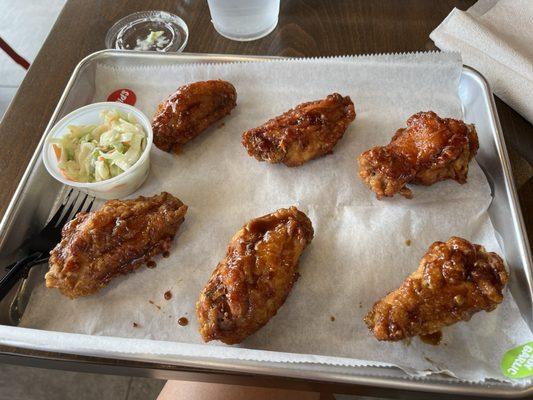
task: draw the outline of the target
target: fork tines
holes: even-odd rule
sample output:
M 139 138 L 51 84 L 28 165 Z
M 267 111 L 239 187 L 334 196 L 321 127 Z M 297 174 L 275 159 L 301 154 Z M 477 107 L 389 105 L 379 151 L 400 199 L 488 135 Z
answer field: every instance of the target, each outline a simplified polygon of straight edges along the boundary
M 47 224 L 46 227 L 60 228 L 76 216 L 79 212 L 86 211 L 90 211 L 94 203 L 95 198 L 84 193 L 82 193 L 73 189 L 67 190 L 67 192 L 61 204 L 58 208 L 53 216 Z

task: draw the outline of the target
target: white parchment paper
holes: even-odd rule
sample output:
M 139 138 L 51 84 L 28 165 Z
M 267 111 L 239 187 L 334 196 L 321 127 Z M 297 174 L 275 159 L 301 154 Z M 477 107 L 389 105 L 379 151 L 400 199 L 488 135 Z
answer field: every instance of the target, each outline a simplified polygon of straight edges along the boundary
M 116 68 L 101 64 L 96 71 L 96 92 L 92 101 L 104 101 L 113 90 L 127 87 L 137 93 L 137 107 L 152 116 L 159 102 L 181 85 L 200 80 L 224 78 L 236 85 L 239 105 L 230 116 L 187 145 L 179 157 L 153 148 L 150 176 L 137 194 L 152 195 L 164 190 L 174 194 L 190 207 L 169 258 L 157 258 L 157 269 L 144 268 L 131 275 L 115 279 L 106 289 L 91 297 L 71 300 L 40 284 L 34 291 L 20 326 L 46 330 L 154 340 L 143 342 L 142 350 L 160 354 L 172 342 L 191 343 L 194 347 L 176 343 L 173 351 L 186 353 L 193 348 L 196 356 L 230 357 L 285 362 L 333 363 L 340 365 L 396 365 L 413 375 L 423 375 L 430 371 L 446 371 L 464 380 L 503 379 L 498 368 L 504 351 L 530 340 L 531 334 L 508 290 L 503 303 L 493 313 L 478 312 L 469 323 L 460 323 L 444 329 L 444 340 L 440 346 L 432 346 L 415 339 L 410 342 L 382 343 L 370 335 L 362 319 L 374 302 L 396 287 L 413 271 L 431 242 L 459 235 L 501 254 L 487 211 L 491 198 L 489 185 L 477 163 L 471 162 L 467 185 L 447 181 L 428 187 L 414 187 L 414 200 L 397 197 L 379 202 L 357 177 L 356 155 L 373 146 L 387 143 L 397 128 L 404 126 L 407 117 L 419 111 L 432 110 L 443 116 L 463 118 L 457 91 L 462 64 L 457 55 L 442 53 L 425 54 L 224 64 L 209 64 Z M 236 348 L 213 343 L 202 346 L 193 309 L 199 293 L 225 252 L 229 239 L 247 220 L 294 204 L 311 218 L 316 236 L 299 261 L 301 275 L 284 306 L 267 325 Z M 358 115 L 332 154 L 297 168 L 261 163 L 248 156 L 240 142 L 242 133 L 304 101 L 319 99 L 335 91 L 352 97 Z M 181 328 L 176 320 L 185 315 L 191 324 Z M 80 344 L 90 348 L 90 342 L 77 335 Z M 162 297 L 167 289 L 174 295 L 170 301 Z

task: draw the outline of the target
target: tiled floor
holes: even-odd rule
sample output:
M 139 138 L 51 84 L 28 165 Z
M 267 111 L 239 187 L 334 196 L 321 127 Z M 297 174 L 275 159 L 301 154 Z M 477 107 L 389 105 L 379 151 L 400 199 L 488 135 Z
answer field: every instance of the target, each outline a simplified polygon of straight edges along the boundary
M 37 54 L 63 6 L 66 0 L 0 0 L 0 36 L 8 43 L 22 56 L 31 63 Z M 25 75 L 25 70 L 9 58 L 4 52 L 0 50 L 0 120 Z M 25 30 L 24 27 L 32 27 Z
M 80 400 L 148 400 L 156 399 L 165 382 L 160 380 L 107 375 L 92 374 L 53 370 L 48 370 L 10 365 L 0 364 L 0 400 L 69 400 L 73 399 Z

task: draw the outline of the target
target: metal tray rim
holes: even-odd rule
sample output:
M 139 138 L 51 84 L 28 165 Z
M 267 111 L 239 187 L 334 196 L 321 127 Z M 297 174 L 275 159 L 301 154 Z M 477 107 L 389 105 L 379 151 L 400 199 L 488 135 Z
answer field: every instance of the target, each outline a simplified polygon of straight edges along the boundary
M 250 365 L 240 366 L 230 360 L 214 360 L 208 362 L 204 359 L 195 360 L 185 357 L 178 357 L 172 362 L 160 360 L 156 357 L 143 356 L 104 354 L 100 356 L 130 361 L 162 362 L 170 365 L 224 371 L 229 371 L 267 375 L 281 375 L 304 379 L 312 379 L 320 381 L 384 387 L 392 389 L 426 391 L 463 395 L 499 396 L 510 398 L 518 398 L 533 394 L 533 385 L 528 386 L 510 385 L 503 388 L 485 387 L 481 384 L 474 384 L 463 381 L 445 383 L 428 380 L 413 380 L 406 377 L 379 377 L 360 375 L 345 375 L 337 373 L 311 371 L 313 372 L 287 370 L 282 363 L 273 367 L 265 368 L 261 362 L 253 362 L 259 365 L 254 367 Z M 510 163 L 493 96 L 488 83 L 481 73 L 465 65 L 463 71 L 471 75 L 482 84 L 487 95 L 493 125 L 496 131 L 498 154 L 502 166 L 514 224 L 521 234 L 520 248 L 527 263 L 526 273 L 531 277 L 532 256 L 527 241 L 527 236 L 511 171 Z M 45 133 L 49 131 L 55 122 L 67 97 L 79 74 L 87 65 L 101 58 L 116 56 L 137 57 L 155 57 L 184 58 L 199 62 L 240 61 L 264 61 L 287 58 L 288 57 L 189 53 L 173 54 L 155 54 L 151 52 L 131 52 L 112 50 L 102 50 L 91 54 L 81 60 L 74 70 L 46 127 Z M 32 171 L 39 158 L 45 135 L 43 135 L 13 196 L 0 223 L 0 247 L 3 242 L 6 228 L 17 211 L 20 199 Z M 30 350 L 47 351 L 43 346 L 34 346 L 14 341 L 7 343 L 3 340 L 6 345 Z M 68 354 L 82 354 L 73 352 Z M 355 371 L 359 367 L 352 367 Z
M 483 85 L 488 96 L 489 104 L 491 111 L 491 122 L 494 126 L 497 133 L 496 139 L 497 139 L 498 154 L 503 171 L 506 186 L 507 196 L 511 204 L 511 211 L 515 227 L 520 233 L 520 246 L 523 258 L 526 262 L 524 268 L 530 282 L 533 275 L 533 256 L 529 244 L 528 238 L 515 184 L 509 157 L 505 141 L 494 98 L 490 85 L 484 76 L 478 71 L 472 67 L 464 65 L 464 68 L 476 78 Z
M 288 363 L 269 362 L 246 360 L 203 358 L 195 358 L 188 356 L 172 356 L 170 361 L 166 355 L 148 354 L 115 354 L 107 351 L 103 351 L 96 354 L 83 351 L 66 351 L 65 354 L 99 357 L 127 361 L 136 361 L 215 371 L 237 373 L 253 374 L 269 376 L 283 376 L 298 379 L 306 379 L 323 382 L 371 386 L 400 390 L 410 390 L 449 394 L 485 396 L 507 398 L 520 398 L 533 394 L 533 386 L 519 385 L 510 385 L 500 382 L 479 383 L 463 381 L 432 381 L 426 378 L 417 378 L 385 376 L 374 376 L 362 373 L 350 375 L 339 372 L 323 371 L 307 371 L 303 369 L 295 369 L 283 368 Z M 11 339 L 2 341 L 10 346 L 31 350 L 35 349 L 48 352 L 54 351 L 41 345 L 33 346 L 19 340 L 12 335 Z M 111 337 L 106 337 L 107 340 L 134 341 L 134 339 Z M 69 333 L 49 332 L 63 336 L 72 335 Z M 355 371 L 362 367 L 343 367 Z M 316 365 L 307 363 L 295 363 L 299 365 Z M 26 328 L 14 328 L 29 331 L 33 330 Z M 324 364 L 323 367 L 340 367 Z M 390 367 L 371 367 L 381 369 Z

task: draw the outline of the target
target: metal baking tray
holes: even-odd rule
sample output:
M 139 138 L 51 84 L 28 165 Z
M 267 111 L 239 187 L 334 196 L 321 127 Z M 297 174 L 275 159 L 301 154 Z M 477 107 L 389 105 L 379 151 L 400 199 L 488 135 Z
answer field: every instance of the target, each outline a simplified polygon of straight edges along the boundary
M 274 377 L 286 387 L 325 387 L 336 392 L 355 392 L 369 395 L 405 396 L 407 390 L 416 398 L 423 392 L 432 392 L 434 398 L 457 398 L 457 395 L 502 398 L 520 398 L 533 396 L 533 386 L 513 385 L 496 381 L 473 384 L 442 375 L 435 375 L 422 379 L 411 379 L 399 369 L 372 367 L 345 367 L 309 364 L 289 364 L 252 361 L 196 359 L 192 357 L 168 358 L 164 356 L 121 354 L 108 349 L 95 354 L 75 354 L 58 343 L 50 353 L 50 348 L 25 339 L 11 340 L 0 336 L 0 361 L 17 359 L 19 363 L 49 367 L 62 367 L 56 362 L 64 360 L 63 368 L 87 370 L 89 365 L 101 365 L 100 372 L 129 373 L 146 376 L 184 379 L 184 373 L 190 372 L 190 379 L 218 381 L 224 376 L 234 382 L 236 376 L 251 378 L 238 383 L 251 384 L 264 384 L 265 379 Z M 489 209 L 489 214 L 499 237 L 506 261 L 512 272 L 509 286 L 524 317 L 531 329 L 533 320 L 533 301 L 532 258 L 513 180 L 508 156 L 493 97 L 487 82 L 476 70 L 465 66 L 460 79 L 459 92 L 466 121 L 476 124 L 481 146 L 476 158 L 487 176 L 492 189 L 493 200 Z M 0 265 L 7 265 L 16 255 L 12 254 L 24 238 L 40 229 L 46 221 L 64 188 L 46 172 L 40 157 L 44 141 L 41 140 L 0 224 Z M 161 54 L 149 52 L 125 52 L 113 50 L 104 50 L 88 56 L 79 63 L 67 85 L 47 127 L 46 132 L 65 114 L 90 102 L 95 91 L 95 73 L 97 64 L 102 63 L 113 66 L 136 65 L 164 65 L 180 63 L 230 62 L 243 61 L 265 61 L 274 57 L 196 54 Z M 34 285 L 42 281 L 43 268 L 36 268 L 33 273 L 0 303 L 0 324 L 16 327 Z

